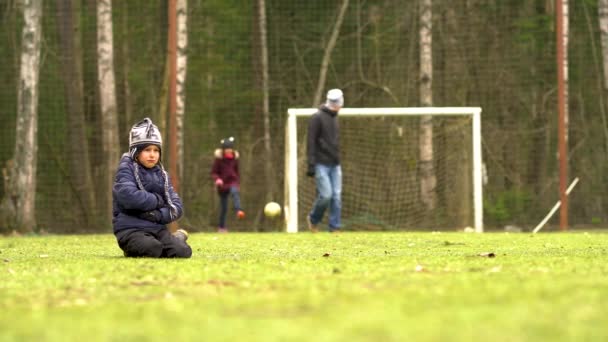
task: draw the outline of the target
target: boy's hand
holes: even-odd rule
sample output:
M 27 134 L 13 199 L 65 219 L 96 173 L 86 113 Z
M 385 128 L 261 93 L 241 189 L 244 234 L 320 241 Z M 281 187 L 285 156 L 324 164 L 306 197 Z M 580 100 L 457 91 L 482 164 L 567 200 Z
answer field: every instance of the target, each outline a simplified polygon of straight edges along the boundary
M 162 218 L 162 213 L 158 210 L 151 210 L 153 211 L 144 212 L 138 215 L 138 218 L 146 220 L 155 223 L 159 223 Z
M 219 187 L 223 186 L 224 183 L 223 183 L 222 179 L 219 178 L 215 180 L 215 184 L 218 188 Z
M 164 199 L 163 196 L 157 193 L 154 193 L 154 194 L 156 197 L 158 202 L 157 207 L 157 209 L 159 209 L 165 206 L 166 204 Z

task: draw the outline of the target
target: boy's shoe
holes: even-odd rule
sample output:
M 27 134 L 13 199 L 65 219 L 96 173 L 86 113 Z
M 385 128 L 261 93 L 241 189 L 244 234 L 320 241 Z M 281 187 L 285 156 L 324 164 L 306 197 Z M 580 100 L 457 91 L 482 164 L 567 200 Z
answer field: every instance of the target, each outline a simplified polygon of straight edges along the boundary
M 182 229 L 177 229 L 176 232 L 173 233 L 173 236 L 180 240 L 184 242 L 188 239 L 189 235 L 189 234 L 186 230 Z
M 246 215 L 244 211 L 242 210 L 238 210 L 236 214 L 238 219 L 244 219 Z
M 317 225 L 313 224 L 312 223 L 309 215 L 307 215 L 307 222 L 309 231 L 311 231 L 313 233 L 317 233 L 319 231 Z
M 228 233 L 228 230 L 226 228 L 220 227 L 218 229 L 218 233 Z

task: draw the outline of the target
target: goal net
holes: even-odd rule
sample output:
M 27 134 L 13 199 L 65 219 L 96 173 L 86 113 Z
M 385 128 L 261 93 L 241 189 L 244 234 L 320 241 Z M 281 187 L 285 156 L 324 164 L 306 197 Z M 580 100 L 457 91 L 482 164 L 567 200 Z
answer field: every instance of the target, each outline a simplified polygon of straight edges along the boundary
M 339 114 L 341 167 L 343 176 L 342 195 L 342 224 L 345 229 L 374 231 L 391 230 L 453 230 L 471 227 L 477 232 L 483 232 L 482 200 L 481 107 L 421 107 L 417 108 L 342 108 Z M 306 133 L 309 117 L 318 110 L 314 108 L 289 109 L 286 130 L 285 171 L 285 220 L 287 233 L 306 229 L 306 217 L 309 213 L 316 197 L 315 179 L 307 177 Z M 322 225 L 328 224 L 326 213 Z

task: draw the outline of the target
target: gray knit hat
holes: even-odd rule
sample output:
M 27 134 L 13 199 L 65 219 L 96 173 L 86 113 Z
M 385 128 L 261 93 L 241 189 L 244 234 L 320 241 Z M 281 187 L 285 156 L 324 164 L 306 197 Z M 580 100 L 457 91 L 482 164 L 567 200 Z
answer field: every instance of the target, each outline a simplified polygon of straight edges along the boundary
M 162 147 L 162 137 L 158 127 L 154 124 L 150 118 L 146 118 L 132 126 L 130 133 L 129 140 L 129 147 L 132 148 L 139 145 L 146 145 L 153 144 Z
M 135 158 L 140 151 L 147 146 L 152 144 L 158 146 L 162 151 L 162 136 L 158 128 L 152 121 L 150 118 L 146 118 L 132 126 L 129 136 L 129 148 L 131 156 Z
M 343 107 L 344 103 L 344 96 L 342 90 L 338 89 L 332 89 L 328 91 L 326 99 L 326 105 L 329 106 L 334 106 Z

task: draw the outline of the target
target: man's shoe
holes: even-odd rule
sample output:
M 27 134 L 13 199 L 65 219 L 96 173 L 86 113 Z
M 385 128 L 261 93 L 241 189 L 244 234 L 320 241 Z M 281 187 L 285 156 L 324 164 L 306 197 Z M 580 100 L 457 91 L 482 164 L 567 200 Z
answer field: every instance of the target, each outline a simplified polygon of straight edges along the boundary
M 228 233 L 228 230 L 226 228 L 220 227 L 218 229 L 218 233 Z
M 186 230 L 182 229 L 177 229 L 176 232 L 172 233 L 174 234 L 172 235 L 183 242 L 186 242 L 189 236 L 189 234 Z
M 238 210 L 236 216 L 237 214 L 237 218 L 240 219 L 244 219 L 245 217 L 246 216 L 244 211 L 242 210 Z
M 307 222 L 309 231 L 311 231 L 313 233 L 317 233 L 319 231 L 317 225 L 313 224 L 312 223 L 309 215 L 307 215 Z

